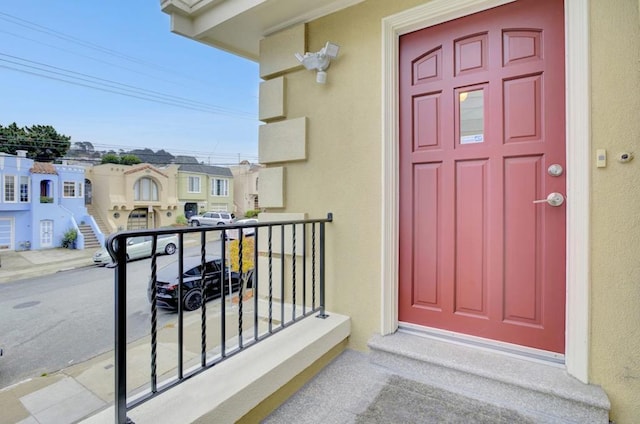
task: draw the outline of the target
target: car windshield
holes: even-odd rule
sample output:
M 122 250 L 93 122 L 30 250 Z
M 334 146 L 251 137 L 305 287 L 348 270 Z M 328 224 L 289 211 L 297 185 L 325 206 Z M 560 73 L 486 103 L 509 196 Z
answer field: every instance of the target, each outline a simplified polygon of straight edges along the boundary
M 143 236 L 136 236 L 138 237 L 133 237 L 129 239 L 128 238 L 127 244 L 129 245 L 138 244 L 147 241 L 147 237 Z
M 201 274 L 201 267 L 199 266 L 192 268 L 185 271 L 184 275 L 186 276 L 190 276 L 194 277 L 202 275 Z

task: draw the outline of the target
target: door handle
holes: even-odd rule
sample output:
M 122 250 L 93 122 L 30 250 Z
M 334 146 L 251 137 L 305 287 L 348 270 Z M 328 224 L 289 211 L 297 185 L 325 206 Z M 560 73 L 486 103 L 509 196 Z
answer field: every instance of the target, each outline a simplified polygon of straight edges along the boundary
M 533 203 L 547 203 L 551 206 L 557 207 L 562 205 L 563 204 L 565 199 L 563 195 L 557 192 L 553 192 L 548 195 L 546 199 L 536 200 L 533 201 Z

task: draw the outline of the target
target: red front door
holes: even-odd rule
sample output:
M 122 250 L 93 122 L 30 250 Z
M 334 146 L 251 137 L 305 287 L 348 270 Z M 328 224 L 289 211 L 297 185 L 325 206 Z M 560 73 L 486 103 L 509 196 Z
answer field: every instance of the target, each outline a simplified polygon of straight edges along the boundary
M 557 352 L 564 352 L 565 313 L 565 203 L 555 206 L 545 202 L 533 203 L 553 193 L 565 194 L 564 57 L 563 0 L 521 0 L 516 2 L 402 36 L 400 40 L 400 321 L 462 333 Z

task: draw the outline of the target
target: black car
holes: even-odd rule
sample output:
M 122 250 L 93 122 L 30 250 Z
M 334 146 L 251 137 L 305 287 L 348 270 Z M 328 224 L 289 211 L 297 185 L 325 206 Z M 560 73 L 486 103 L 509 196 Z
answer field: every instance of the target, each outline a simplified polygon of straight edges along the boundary
M 205 258 L 205 287 L 206 299 L 209 300 L 220 297 L 221 291 L 222 272 L 225 271 L 225 284 L 224 291 L 225 295 L 229 293 L 229 281 L 231 281 L 231 291 L 236 291 L 240 288 L 241 277 L 239 273 L 233 272 L 222 266 L 221 258 L 209 256 Z M 184 310 L 191 311 L 199 308 L 202 304 L 201 281 L 202 264 L 201 257 L 185 257 L 183 263 L 183 273 L 182 302 Z M 178 289 L 179 279 L 178 262 L 176 261 L 158 270 L 156 278 L 157 293 L 156 298 L 157 306 L 170 309 L 178 309 Z M 148 297 L 151 302 L 151 286 L 152 282 L 150 279 L 148 289 Z

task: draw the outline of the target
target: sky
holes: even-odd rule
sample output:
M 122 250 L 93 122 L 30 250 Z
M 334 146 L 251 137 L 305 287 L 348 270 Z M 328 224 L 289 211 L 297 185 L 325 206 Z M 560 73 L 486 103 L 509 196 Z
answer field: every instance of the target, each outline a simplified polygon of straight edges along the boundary
M 7 126 L 14 122 L 19 126 L 52 125 L 58 133 L 71 137 L 71 143 L 90 141 L 96 150 L 163 149 L 171 154 L 196 156 L 206 164 L 229 165 L 244 160 L 257 163 L 259 69 L 257 63 L 241 58 L 171 32 L 169 16 L 160 10 L 160 0 L 21 0 L 0 2 L 0 125 Z

